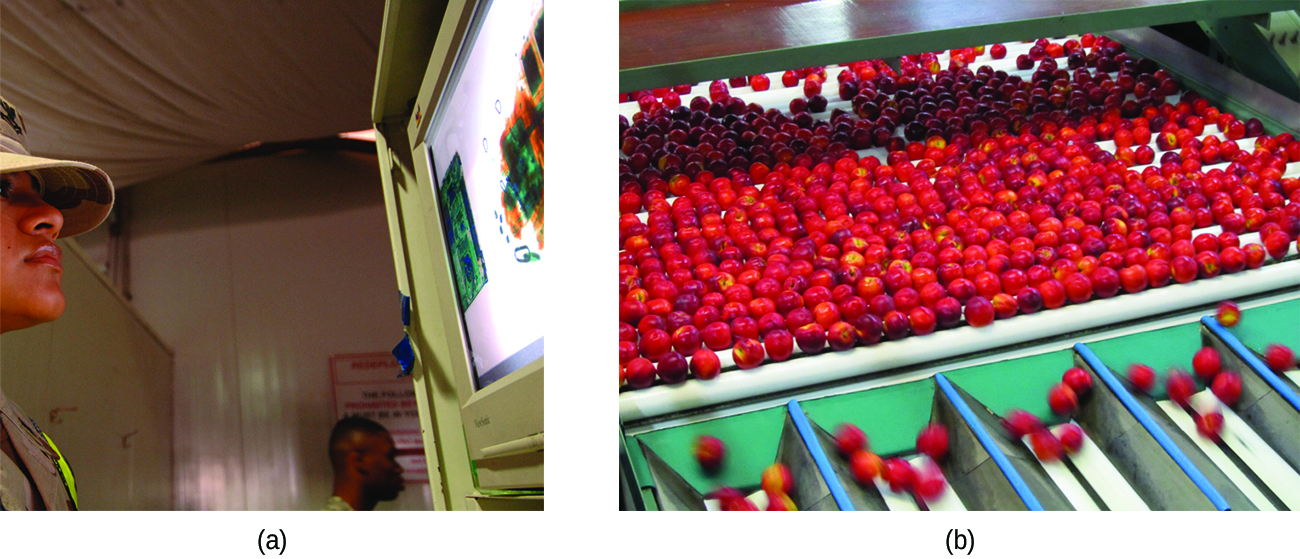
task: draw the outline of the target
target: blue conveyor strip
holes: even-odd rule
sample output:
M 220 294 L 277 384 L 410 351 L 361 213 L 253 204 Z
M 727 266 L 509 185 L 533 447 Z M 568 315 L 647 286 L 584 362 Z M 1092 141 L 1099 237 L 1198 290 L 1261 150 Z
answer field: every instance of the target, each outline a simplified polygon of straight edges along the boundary
M 1135 418 L 1153 437 L 1175 462 L 1202 491 L 1215 507 L 1221 511 L 1231 510 L 1228 503 L 1210 483 L 1183 452 L 1155 422 L 1141 405 L 1128 391 L 1115 376 L 1084 343 L 1075 343 L 1074 349 L 1120 400 Z
M 1257 356 L 1229 331 L 1217 322 L 1213 316 L 1206 316 L 1201 319 L 1203 324 L 1208 328 L 1227 345 L 1280 395 L 1284 399 L 1292 405 L 1295 409 L 1300 410 L 1300 397 L 1294 392 L 1271 370 L 1269 366 L 1261 361 Z
M 942 373 L 936 374 L 935 379 L 940 388 L 962 417 L 998 467 L 1002 470 L 1008 481 L 1030 511 L 1040 511 L 1044 510 L 1036 497 L 1025 483 L 1009 460 L 984 428 L 982 424 L 946 377 Z
M 824 452 L 822 447 L 816 435 L 797 401 L 791 399 L 786 406 L 805 445 L 808 449 L 824 480 L 834 500 L 842 511 L 856 511 Z

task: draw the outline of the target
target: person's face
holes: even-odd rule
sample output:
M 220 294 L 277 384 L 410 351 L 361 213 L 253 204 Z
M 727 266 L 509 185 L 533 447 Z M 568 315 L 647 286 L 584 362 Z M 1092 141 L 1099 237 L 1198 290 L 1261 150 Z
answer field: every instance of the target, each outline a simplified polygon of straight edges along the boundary
M 34 189 L 31 175 L 25 172 L 0 174 L 0 251 L 0 332 L 22 329 L 57 319 L 64 311 L 65 301 L 61 285 L 62 269 L 60 249 L 54 244 L 64 222 L 61 212 L 43 201 Z
M 392 436 L 386 433 L 381 435 L 375 435 L 367 437 L 362 463 L 359 469 L 365 477 L 367 489 L 372 492 L 379 501 L 389 501 L 395 499 L 404 488 L 404 481 L 402 477 L 404 470 L 396 461 L 397 453 Z

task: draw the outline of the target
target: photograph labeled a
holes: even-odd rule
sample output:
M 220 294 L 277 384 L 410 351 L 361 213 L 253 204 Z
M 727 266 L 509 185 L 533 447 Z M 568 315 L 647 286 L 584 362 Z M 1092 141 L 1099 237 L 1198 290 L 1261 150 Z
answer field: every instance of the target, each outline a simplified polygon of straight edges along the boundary
M 542 0 L 314 2 L 58 3 L 6 0 L 0 27 L 0 211 L 0 331 L 0 511 L 81 510 L 385 511 L 544 510 L 544 277 L 544 8 Z
M 973 12 L 965 2 L 623 2 L 620 6 L 618 226 L 620 510 L 665 511 L 1155 511 L 1300 510 L 1300 57 L 1300 16 L 1288 2 L 1151 1 L 1099 5 L 1015 2 Z

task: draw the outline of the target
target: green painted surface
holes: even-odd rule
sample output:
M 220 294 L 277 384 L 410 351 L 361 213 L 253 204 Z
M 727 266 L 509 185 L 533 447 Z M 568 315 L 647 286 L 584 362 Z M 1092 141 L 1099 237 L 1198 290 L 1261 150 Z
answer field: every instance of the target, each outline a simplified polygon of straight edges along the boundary
M 1196 352 L 1203 347 L 1199 322 L 1195 322 L 1156 330 L 1148 331 L 1086 344 L 1115 375 L 1126 377 L 1129 367 L 1137 362 L 1154 368 L 1157 380 L 1151 395 L 1157 398 L 1165 398 L 1165 380 L 1170 367 L 1179 367 L 1191 373 L 1192 369 L 1192 360 Z
M 1300 299 L 1296 299 L 1256 308 L 1242 310 L 1241 322 L 1228 330 L 1249 348 L 1262 354 L 1267 345 L 1279 343 L 1287 346 L 1300 355 Z
M 929 422 L 935 386 L 931 379 L 918 381 L 800 402 L 807 416 L 832 434 L 840 423 L 851 423 L 862 429 L 868 438 L 872 451 L 883 457 L 915 451 L 916 434 Z
M 943 374 L 953 383 L 978 400 L 994 413 L 1003 417 L 1010 409 L 1022 409 L 1033 414 L 1049 424 L 1059 423 L 1063 421 L 1052 413 L 1047 402 L 1047 395 L 1051 386 L 1060 382 L 1065 371 L 1074 366 L 1074 355 L 1072 350 L 1062 350 L 1054 352 L 1030 356 L 948 371 Z
M 650 477 L 636 439 L 640 439 L 696 489 L 705 494 L 722 486 L 741 488 L 760 486 L 762 470 L 774 463 L 787 410 L 782 406 L 759 411 L 636 435 L 629 444 L 631 458 L 637 471 L 638 481 L 643 485 L 649 484 Z M 706 474 L 693 457 L 693 445 L 698 435 L 709 435 L 719 438 L 727 448 L 722 470 L 715 475 Z

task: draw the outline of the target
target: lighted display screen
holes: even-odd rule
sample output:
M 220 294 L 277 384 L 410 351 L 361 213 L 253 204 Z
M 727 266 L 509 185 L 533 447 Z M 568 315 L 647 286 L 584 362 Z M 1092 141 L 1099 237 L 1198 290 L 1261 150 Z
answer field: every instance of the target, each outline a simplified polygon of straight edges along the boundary
M 476 32 L 462 48 L 448 91 L 436 109 L 427 140 L 460 309 L 479 390 L 543 356 L 545 323 L 541 304 L 545 277 L 543 210 L 543 117 L 544 111 L 543 2 L 539 0 L 495 0 L 487 9 Z

